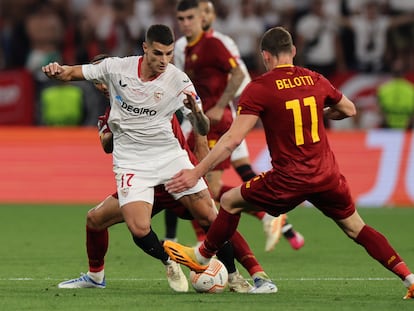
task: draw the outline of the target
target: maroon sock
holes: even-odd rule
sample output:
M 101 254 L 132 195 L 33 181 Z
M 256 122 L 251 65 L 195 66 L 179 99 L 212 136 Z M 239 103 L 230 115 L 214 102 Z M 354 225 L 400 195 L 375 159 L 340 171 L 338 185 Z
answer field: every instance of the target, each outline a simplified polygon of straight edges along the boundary
M 369 254 L 372 257 L 382 264 L 386 268 L 391 271 L 398 276 L 404 281 L 405 277 L 411 273 L 406 266 L 402 259 L 393 248 L 385 237 L 380 233 L 374 229 L 367 225 L 365 225 L 355 240 L 359 244 L 363 246 Z
M 241 234 L 237 230 L 231 239 L 233 246 L 234 251 L 234 255 L 237 260 L 249 273 L 252 276 L 254 273 L 264 271 L 251 250 L 247 242 Z
M 260 220 L 262 220 L 266 213 L 267 212 L 261 211 L 252 211 L 248 213 L 255 217 L 259 219 Z
M 98 231 L 90 228 L 86 225 L 86 244 L 87 252 L 89 263 L 89 272 L 97 272 L 101 271 L 104 267 L 104 258 L 106 254 L 108 247 L 109 241 L 108 230 L 106 229 Z
M 253 170 L 250 164 L 246 164 L 238 167 L 236 169 L 237 172 L 243 181 L 245 182 L 251 179 L 256 176 L 256 174 Z
M 218 201 L 220 200 L 223 194 L 233 188 L 235 188 L 227 185 L 222 185 L 222 186 L 219 193 L 217 200 Z
M 207 233 L 206 239 L 199 249 L 201 254 L 204 256 L 209 257 L 222 247 L 226 241 L 230 240 L 234 234 L 237 228 L 240 218 L 240 214 L 236 214 L 234 215 L 229 213 L 222 208 L 220 208 L 217 217 L 211 225 Z

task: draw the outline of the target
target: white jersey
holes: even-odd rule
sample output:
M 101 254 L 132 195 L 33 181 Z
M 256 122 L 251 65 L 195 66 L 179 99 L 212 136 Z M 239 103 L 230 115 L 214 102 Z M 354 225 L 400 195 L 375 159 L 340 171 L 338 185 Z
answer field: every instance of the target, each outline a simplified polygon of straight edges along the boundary
M 144 82 L 138 77 L 139 63 L 143 60 L 141 55 L 121 58 L 108 58 L 95 65 L 82 65 L 83 76 L 88 80 L 96 80 L 104 82 L 109 87 L 111 110 L 108 124 L 114 136 L 114 143 L 113 162 L 118 167 L 134 167 L 139 163 L 150 162 L 160 158 L 175 157 L 186 152 L 182 149 L 172 130 L 171 120 L 175 110 L 182 109 L 185 115 L 192 112 L 184 106 L 183 101 L 185 97 L 184 90 L 196 93 L 193 85 L 188 76 L 173 65 L 169 64 L 166 71 L 153 80 Z

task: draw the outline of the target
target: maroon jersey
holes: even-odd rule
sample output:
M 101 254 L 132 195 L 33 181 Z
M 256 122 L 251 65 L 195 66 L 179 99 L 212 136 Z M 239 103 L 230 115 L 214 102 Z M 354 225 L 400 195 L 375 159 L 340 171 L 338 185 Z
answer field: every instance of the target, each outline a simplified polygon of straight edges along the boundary
M 323 107 L 334 105 L 340 101 L 342 94 L 332 86 L 330 82 L 320 74 L 301 67 L 290 66 L 280 66 L 268 72 L 253 80 L 245 89 L 238 103 L 238 114 L 250 114 L 259 116 L 263 124 L 267 143 L 272 161 L 274 185 L 292 191 L 323 191 L 337 185 L 340 175 L 335 158 L 330 148 L 323 122 Z
M 185 59 L 184 70 L 192 81 L 202 101 L 204 111 L 206 112 L 215 105 L 225 90 L 228 80 L 230 71 L 237 66 L 237 62 L 220 40 L 205 33 L 203 33 L 200 38 L 195 41 L 188 44 L 185 50 Z M 221 121 L 216 124 L 212 124 L 209 132 L 207 136 L 210 150 L 218 140 L 230 127 L 233 120 L 232 114 L 229 106 L 226 107 Z M 216 169 L 224 169 L 230 167 L 230 160 L 228 159 L 217 166 Z M 191 147 L 193 144 L 193 138 L 191 133 L 188 140 Z
M 202 101 L 204 111 L 207 111 L 216 104 L 226 88 L 229 73 L 231 69 L 237 66 L 237 62 L 219 39 L 209 36 L 204 32 L 199 39 L 187 45 L 185 51 L 185 59 L 184 70 L 192 81 Z

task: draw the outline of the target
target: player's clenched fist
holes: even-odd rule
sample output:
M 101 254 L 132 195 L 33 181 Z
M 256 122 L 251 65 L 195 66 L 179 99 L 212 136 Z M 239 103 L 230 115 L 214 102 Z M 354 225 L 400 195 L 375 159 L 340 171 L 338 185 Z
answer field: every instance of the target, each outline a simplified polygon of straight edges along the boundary
M 42 67 L 42 71 L 50 78 L 63 81 L 80 80 L 84 79 L 82 72 L 81 66 L 71 66 L 61 65 L 56 62 L 54 62 Z
M 63 72 L 63 67 L 56 62 L 49 63 L 49 64 L 45 66 L 42 66 L 42 70 L 47 76 L 51 78 L 56 75 L 58 75 Z

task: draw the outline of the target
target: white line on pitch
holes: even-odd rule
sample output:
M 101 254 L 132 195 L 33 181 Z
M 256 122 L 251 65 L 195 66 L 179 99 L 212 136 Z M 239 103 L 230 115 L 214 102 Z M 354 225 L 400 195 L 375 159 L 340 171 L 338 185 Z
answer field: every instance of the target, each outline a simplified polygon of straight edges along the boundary
M 273 278 L 274 281 L 388 281 L 397 280 L 397 278 L 369 278 L 353 277 L 347 278 L 343 277 L 339 278 L 329 277 L 319 277 L 315 278 Z M 0 282 L 3 281 L 43 281 L 47 280 L 54 281 L 60 281 L 65 278 L 60 279 L 52 278 L 36 278 L 17 277 L 13 278 L 0 278 Z M 147 282 L 148 281 L 156 281 L 165 280 L 164 278 L 158 279 L 133 278 L 110 278 L 110 281 L 143 281 Z

